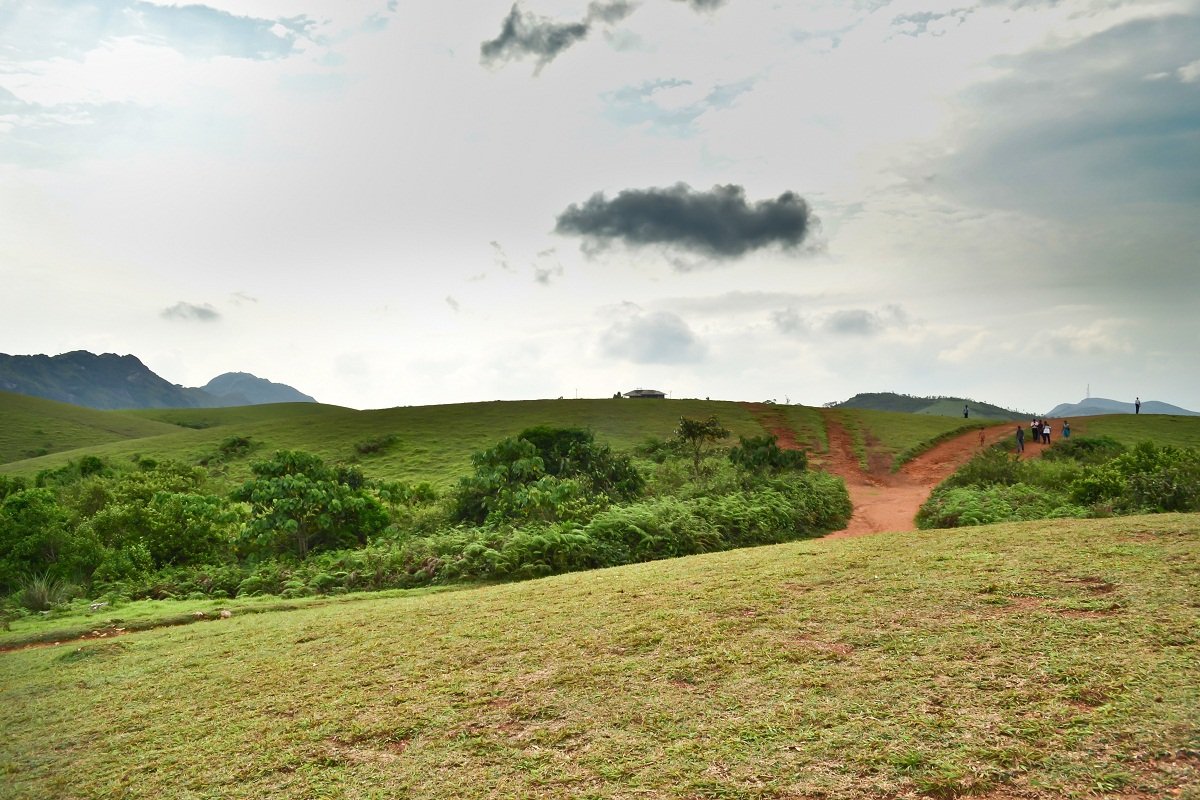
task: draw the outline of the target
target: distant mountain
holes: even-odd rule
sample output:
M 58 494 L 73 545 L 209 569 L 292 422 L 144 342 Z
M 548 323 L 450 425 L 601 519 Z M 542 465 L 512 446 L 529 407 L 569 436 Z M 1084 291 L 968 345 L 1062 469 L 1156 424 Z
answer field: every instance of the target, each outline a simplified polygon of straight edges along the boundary
M 56 356 L 0 354 L 0 390 L 103 410 L 145 408 L 202 408 L 282 402 L 316 402 L 313 398 L 285 385 L 273 383 L 246 373 L 227 373 L 214 379 L 204 388 L 187 388 L 169 382 L 154 373 L 133 355 L 95 354 L 85 351 L 74 351 Z
M 201 390 L 229 401 L 236 399 L 242 401 L 236 403 L 230 402 L 226 405 L 251 405 L 292 402 L 317 402 L 314 398 L 299 391 L 288 385 L 277 383 L 242 372 L 233 372 L 220 375 L 209 381 Z
M 1091 416 L 1110 414 L 1135 414 L 1135 403 L 1090 397 L 1073 404 L 1067 403 L 1061 404 L 1052 409 L 1046 416 L 1053 418 Z M 1200 416 L 1200 412 L 1185 409 L 1160 401 L 1142 401 L 1141 414 L 1165 414 L 1191 416 Z
M 863 409 L 946 416 L 961 416 L 965 405 L 969 409 L 971 418 L 1009 420 L 1025 419 L 1026 414 L 986 403 L 959 397 L 919 397 L 889 392 L 882 393 L 860 393 L 848 400 L 827 405 L 834 408 Z

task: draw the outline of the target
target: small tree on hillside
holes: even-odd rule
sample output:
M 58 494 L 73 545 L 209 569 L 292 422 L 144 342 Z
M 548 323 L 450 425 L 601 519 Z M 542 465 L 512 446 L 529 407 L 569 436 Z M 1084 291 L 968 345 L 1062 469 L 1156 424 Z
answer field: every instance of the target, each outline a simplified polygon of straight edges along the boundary
M 702 463 L 712 446 L 718 441 L 725 439 L 730 436 L 730 431 L 724 428 L 715 416 L 711 416 L 706 420 L 694 420 L 682 416 L 676 431 L 677 438 L 683 442 L 692 456 L 694 474 L 699 477 L 702 471 Z
M 252 517 L 246 528 L 246 536 L 256 545 L 271 552 L 291 552 L 303 559 L 312 551 L 362 545 L 386 527 L 388 520 L 386 509 L 368 492 L 362 472 L 354 468 L 331 468 L 315 455 L 297 451 L 278 451 L 272 460 L 251 465 L 254 477 L 233 494 L 233 499 L 247 502 L 251 505 Z

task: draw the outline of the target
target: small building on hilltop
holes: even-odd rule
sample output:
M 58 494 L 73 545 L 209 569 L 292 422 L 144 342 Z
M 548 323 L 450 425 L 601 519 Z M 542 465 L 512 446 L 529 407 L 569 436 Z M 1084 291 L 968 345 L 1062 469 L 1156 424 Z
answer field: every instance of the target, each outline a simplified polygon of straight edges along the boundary
M 666 399 L 666 394 L 660 391 L 651 389 L 642 389 L 640 388 L 624 393 L 624 397 L 634 399 L 640 399 L 644 398 L 655 399 Z

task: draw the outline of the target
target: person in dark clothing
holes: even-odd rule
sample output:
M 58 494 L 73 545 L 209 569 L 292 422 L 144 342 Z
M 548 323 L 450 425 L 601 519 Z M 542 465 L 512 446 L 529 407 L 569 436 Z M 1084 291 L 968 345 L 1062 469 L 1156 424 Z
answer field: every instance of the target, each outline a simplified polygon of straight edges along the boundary
M 1135 397 L 1135 415 L 1140 414 L 1140 408 L 1141 406 L 1140 397 Z
M 963 413 L 963 417 L 965 418 L 969 418 L 969 409 L 967 405 L 964 405 Z
M 1022 426 L 1017 426 L 1016 431 L 1016 435 L 1017 453 L 1019 454 L 1024 452 L 1024 430 Z

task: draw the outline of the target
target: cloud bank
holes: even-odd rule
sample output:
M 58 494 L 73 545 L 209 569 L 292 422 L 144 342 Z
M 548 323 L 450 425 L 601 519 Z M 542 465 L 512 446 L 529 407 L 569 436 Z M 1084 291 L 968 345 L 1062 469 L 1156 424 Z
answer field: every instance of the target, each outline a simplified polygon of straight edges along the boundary
M 671 187 L 623 190 L 610 200 L 601 193 L 595 194 L 581 205 L 573 204 L 557 217 L 555 230 L 558 234 L 582 236 L 586 248 L 600 250 L 617 243 L 630 247 L 659 246 L 715 259 L 734 259 L 758 249 L 774 246 L 787 250 L 794 249 L 803 243 L 817 221 L 806 201 L 794 192 L 785 192 L 775 199 L 748 203 L 742 186 L 718 185 L 706 192 L 697 191 L 682 182 Z

